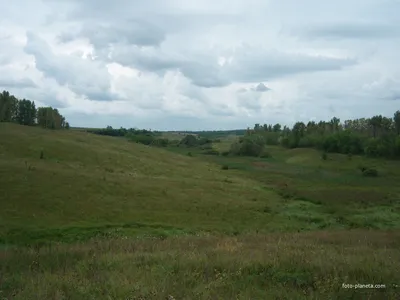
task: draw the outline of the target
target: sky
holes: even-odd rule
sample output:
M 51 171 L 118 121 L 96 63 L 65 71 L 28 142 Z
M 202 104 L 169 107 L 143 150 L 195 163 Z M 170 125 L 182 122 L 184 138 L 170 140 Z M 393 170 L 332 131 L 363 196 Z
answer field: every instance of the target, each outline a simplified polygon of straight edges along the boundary
M 343 120 L 371 116 L 380 114 L 391 117 L 400 107 L 400 62 L 398 51 L 400 47 L 400 0 L 217 0 L 147 0 L 18 0 L 12 1 L 0 0 L 0 90 L 8 90 L 17 97 L 34 100 L 37 106 L 51 106 L 59 109 L 73 127 L 132 127 L 156 130 L 217 130 L 253 127 L 255 123 L 294 125 L 295 121 L 328 120 L 335 116 Z

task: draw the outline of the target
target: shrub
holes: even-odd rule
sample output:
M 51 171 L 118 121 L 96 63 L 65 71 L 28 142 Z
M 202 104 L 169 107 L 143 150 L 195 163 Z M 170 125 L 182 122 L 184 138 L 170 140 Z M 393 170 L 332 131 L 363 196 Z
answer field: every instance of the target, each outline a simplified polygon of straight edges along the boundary
M 229 168 L 229 166 L 228 165 L 224 165 L 220 168 L 223 170 L 228 170 Z
M 213 149 L 212 144 L 203 144 L 205 145 L 201 145 L 200 148 L 200 149 L 205 150 L 209 150 Z
M 362 172 L 363 176 L 368 177 L 377 177 L 378 175 L 378 171 L 375 169 L 373 168 L 369 168 L 367 169 Z
M 187 147 L 193 147 L 197 145 L 198 145 L 198 139 L 193 135 L 187 135 L 180 141 L 180 145 L 185 145 Z
M 363 165 L 359 165 L 358 168 L 361 172 L 363 172 L 368 169 L 367 167 Z
M 191 152 L 188 152 L 187 155 L 191 157 L 193 156 Z
M 258 157 L 263 153 L 265 145 L 265 140 L 262 136 L 256 135 L 252 135 L 254 136 L 248 136 L 242 137 L 239 141 L 239 142 L 232 143 L 230 152 L 235 155 L 244 156 L 251 156 Z
M 179 145 L 180 141 L 178 140 L 173 140 L 169 142 L 170 147 L 171 146 L 175 146 L 175 147 Z
M 324 160 L 327 160 L 328 158 L 327 153 L 325 152 L 323 152 L 321 157 L 323 161 Z
M 220 154 L 223 156 L 227 156 L 231 153 L 228 151 L 224 151 Z
M 43 150 L 41 150 L 40 155 L 40 159 L 44 159 L 44 154 Z
M 204 153 L 202 154 L 211 155 L 219 155 L 219 151 L 218 151 L 214 149 L 210 149 L 202 152 Z
M 260 158 L 271 158 L 272 157 L 270 153 L 266 151 L 264 151 L 260 156 Z
M 154 146 L 163 147 L 167 147 L 169 143 L 169 140 L 164 138 L 159 138 L 154 140 L 153 139 L 152 145 Z
M 155 139 L 152 135 L 148 134 L 130 134 L 132 135 L 128 135 L 128 139 L 133 142 L 139 143 L 141 144 L 148 145 L 152 144 L 152 143 Z

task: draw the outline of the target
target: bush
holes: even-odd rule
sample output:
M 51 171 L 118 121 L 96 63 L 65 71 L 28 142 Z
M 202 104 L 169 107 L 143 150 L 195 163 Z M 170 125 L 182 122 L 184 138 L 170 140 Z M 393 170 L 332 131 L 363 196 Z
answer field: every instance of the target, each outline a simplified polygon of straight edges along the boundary
M 219 151 L 218 151 L 214 149 L 210 149 L 202 152 L 204 153 L 202 154 L 211 155 L 219 155 Z
M 224 165 L 220 168 L 223 170 L 228 170 L 229 168 L 229 166 L 228 165 Z
M 321 157 L 323 161 L 324 160 L 327 160 L 328 158 L 327 153 L 325 152 L 323 152 Z
M 180 142 L 179 140 L 173 140 L 169 142 L 169 145 L 172 146 L 178 146 Z
M 130 141 L 146 145 L 148 145 L 152 144 L 155 139 L 154 136 L 153 136 L 149 134 L 131 134 L 133 135 L 129 135 L 128 138 Z
M 239 142 L 236 142 L 231 145 L 231 148 L 230 152 L 235 155 L 244 156 L 249 156 L 258 157 L 263 153 L 265 145 L 265 140 L 262 136 L 258 135 L 254 135 L 252 136 L 246 136 L 240 139 Z
M 368 177 L 377 177 L 378 175 L 378 171 L 376 169 L 372 168 L 367 168 L 369 169 L 366 169 L 362 172 L 363 176 Z
M 227 156 L 231 153 L 228 151 L 224 151 L 220 154 L 223 156 Z
M 270 153 L 266 151 L 264 151 L 260 156 L 260 158 L 271 158 L 272 157 Z
M 167 147 L 169 143 L 169 140 L 164 138 L 159 138 L 154 140 L 153 139 L 152 145 L 154 146 L 163 147 Z
M 187 135 L 180 141 L 180 145 L 185 145 L 187 147 L 193 147 L 197 145 L 198 145 L 198 139 L 193 135 Z
M 363 165 L 359 165 L 358 168 L 361 172 L 363 172 L 368 169 L 367 167 Z
M 193 156 L 191 152 L 188 152 L 187 155 L 191 157 Z
M 200 148 L 200 149 L 205 150 L 209 150 L 213 149 L 212 144 L 203 144 L 205 145 L 201 145 Z

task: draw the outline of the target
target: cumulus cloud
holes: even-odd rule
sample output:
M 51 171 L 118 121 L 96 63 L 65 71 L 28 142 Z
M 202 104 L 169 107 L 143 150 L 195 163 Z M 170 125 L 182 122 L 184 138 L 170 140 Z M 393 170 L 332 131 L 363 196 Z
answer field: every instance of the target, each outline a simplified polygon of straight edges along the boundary
M 41 38 L 33 32 L 27 31 L 27 42 L 24 48 L 26 53 L 34 56 L 37 69 L 41 71 L 46 77 L 53 78 L 62 86 L 68 86 L 73 92 L 86 97 L 91 100 L 108 101 L 115 99 L 117 97 L 110 92 L 110 75 L 104 63 L 74 56 L 59 55 L 55 55 L 45 40 Z
M 218 55 L 205 54 L 201 55 L 188 51 L 182 54 L 178 52 L 174 53 L 170 53 L 158 48 L 142 48 L 135 46 L 126 48 L 123 46 L 118 47 L 117 44 L 109 53 L 109 59 L 124 65 L 129 65 L 136 68 L 151 72 L 163 72 L 167 70 L 178 70 L 194 83 L 192 84 L 202 87 L 221 87 L 226 86 L 234 82 L 251 82 L 267 80 L 291 75 L 300 74 L 304 72 L 313 72 L 335 70 L 341 69 L 346 66 L 350 66 L 356 64 L 356 60 L 351 58 L 335 58 L 318 55 L 310 55 L 263 49 L 258 47 L 240 46 L 232 50 L 230 54 L 230 62 L 222 65 L 218 64 Z
M 252 86 L 248 88 L 244 88 L 244 87 L 238 89 L 237 92 L 237 93 L 242 94 L 240 93 L 245 93 L 249 91 L 262 92 L 260 93 L 265 92 L 272 90 L 263 83 L 259 83 L 258 85 Z
M 254 88 L 256 90 L 254 91 L 261 92 L 265 92 L 269 90 L 271 90 L 266 86 L 264 85 L 266 84 L 260 83 Z
M 0 30 L 0 87 L 9 90 L 17 96 L 31 99 L 38 103 L 56 106 L 77 126 L 133 126 L 157 129 L 200 129 L 243 128 L 259 122 L 290 124 L 298 120 L 331 118 L 335 114 L 342 119 L 372 115 L 378 113 L 389 115 L 398 108 L 400 68 L 397 50 L 400 45 L 399 2 L 391 0 L 363 0 L 330 2 L 314 0 L 273 0 L 269 1 L 255 0 L 188 1 L 68 0 L 23 0 L 16 2 L 0 0 L 3 13 Z
M 11 78 L 7 77 L 9 78 L 0 78 L 0 88 L 8 88 L 12 87 L 21 88 L 29 88 L 36 87 L 36 84 L 29 78 L 25 78 L 15 79 Z

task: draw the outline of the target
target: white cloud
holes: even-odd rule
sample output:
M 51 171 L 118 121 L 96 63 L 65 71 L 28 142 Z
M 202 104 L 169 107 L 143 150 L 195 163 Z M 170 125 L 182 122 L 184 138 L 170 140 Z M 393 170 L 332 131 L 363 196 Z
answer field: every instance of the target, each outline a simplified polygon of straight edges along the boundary
M 17 3 L 1 0 L 2 16 L 0 23 L 0 89 L 7 89 L 18 97 L 31 99 L 40 104 L 57 106 L 75 126 L 118 126 L 160 129 L 196 129 L 241 128 L 258 123 L 281 123 L 290 124 L 297 120 L 324 119 L 336 115 L 342 119 L 372 115 L 378 113 L 390 115 L 400 106 L 400 64 L 396 50 L 400 45 L 400 20 L 396 12 L 400 9 L 400 2 L 391 0 L 362 0 L 329 2 L 314 0 L 276 0 L 170 1 L 88 0 L 22 0 Z

